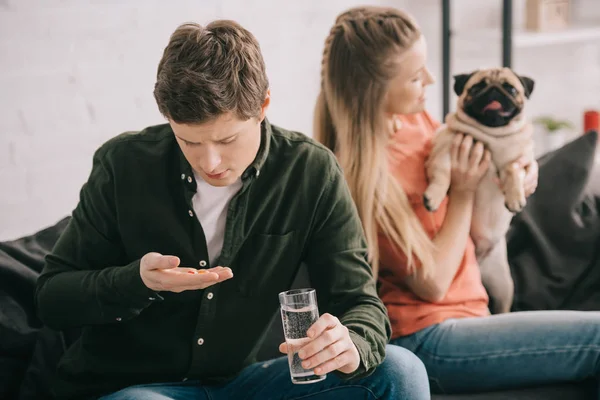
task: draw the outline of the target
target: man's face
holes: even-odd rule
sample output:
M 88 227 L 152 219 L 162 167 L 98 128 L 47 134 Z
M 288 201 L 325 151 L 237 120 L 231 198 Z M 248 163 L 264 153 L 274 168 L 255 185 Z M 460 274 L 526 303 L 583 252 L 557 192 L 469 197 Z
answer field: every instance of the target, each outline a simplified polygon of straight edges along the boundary
M 235 182 L 255 159 L 261 143 L 261 123 L 264 118 L 269 102 L 269 96 L 267 96 L 259 118 L 251 118 L 247 120 L 240 120 L 234 113 L 224 113 L 217 118 L 208 122 L 199 124 L 179 124 L 173 121 L 169 121 L 183 154 L 194 170 L 198 174 L 208 183 L 213 186 L 227 186 Z

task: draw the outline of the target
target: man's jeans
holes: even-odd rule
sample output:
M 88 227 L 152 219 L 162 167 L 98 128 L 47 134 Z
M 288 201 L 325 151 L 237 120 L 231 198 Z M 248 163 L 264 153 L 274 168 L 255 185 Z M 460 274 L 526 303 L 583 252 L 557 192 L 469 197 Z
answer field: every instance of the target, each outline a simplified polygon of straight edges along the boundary
M 392 343 L 413 351 L 424 363 L 428 371 L 432 392 L 440 393 L 481 392 L 579 380 L 600 376 L 600 312 L 552 311 L 532 311 L 502 314 L 485 317 L 450 319 L 411 335 L 392 340 Z
M 250 400 L 301 399 L 311 400 L 358 399 L 413 400 L 430 399 L 429 385 L 424 365 L 414 354 L 405 349 L 395 346 L 386 346 L 386 360 L 369 377 L 345 381 L 330 373 L 325 380 L 311 384 L 292 384 L 288 367 L 287 356 L 262 363 L 253 364 L 242 371 L 239 376 L 229 383 L 221 386 L 203 386 L 196 382 L 191 381 L 172 383 L 162 383 L 133 386 L 103 397 L 99 400 L 177 400 L 181 399 L 210 400 L 225 400 L 246 399 Z

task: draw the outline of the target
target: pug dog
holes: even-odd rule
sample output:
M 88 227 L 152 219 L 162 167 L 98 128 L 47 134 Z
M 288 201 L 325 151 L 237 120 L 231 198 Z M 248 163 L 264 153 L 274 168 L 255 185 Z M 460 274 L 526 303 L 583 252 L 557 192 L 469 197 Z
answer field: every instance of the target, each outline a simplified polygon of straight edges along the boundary
M 518 75 L 509 68 L 490 68 L 455 76 L 454 90 L 458 97 L 457 111 L 447 115 L 445 122 L 435 134 L 432 151 L 426 163 L 428 185 L 423 198 L 425 207 L 430 211 L 436 210 L 446 196 L 450 186 L 451 166 L 450 150 L 455 133 L 468 134 L 476 141 L 481 141 L 491 154 L 491 166 L 476 191 L 470 234 L 475 246 L 483 283 L 492 298 L 491 313 L 509 312 L 513 302 L 514 286 L 508 261 L 505 237 L 513 214 L 521 211 L 526 204 L 524 184 L 525 170 L 514 162 L 522 157 L 535 162 L 533 146 L 533 130 L 525 115 L 525 106 L 534 88 L 534 81 L 527 77 Z

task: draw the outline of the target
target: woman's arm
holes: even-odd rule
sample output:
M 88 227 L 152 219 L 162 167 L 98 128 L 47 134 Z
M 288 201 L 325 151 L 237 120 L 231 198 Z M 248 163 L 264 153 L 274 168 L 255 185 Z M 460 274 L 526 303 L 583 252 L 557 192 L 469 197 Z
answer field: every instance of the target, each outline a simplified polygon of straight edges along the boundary
M 426 301 L 437 302 L 444 298 L 463 259 L 469 235 L 475 191 L 479 182 L 487 171 L 490 161 L 490 154 L 480 142 L 474 144 L 471 137 L 456 133 L 451 150 L 452 170 L 451 185 L 449 195 L 449 202 L 444 221 L 440 230 L 433 241 L 435 246 L 434 263 L 432 271 L 426 276 L 418 271 L 407 278 L 407 283 L 414 293 Z
M 434 268 L 428 276 L 424 276 L 418 272 L 407 278 L 407 283 L 416 295 L 429 302 L 438 302 L 444 298 L 463 258 L 469 234 L 474 196 L 469 193 L 463 193 L 450 191 L 449 202 L 445 219 L 443 225 L 433 241 L 436 249 L 434 257 Z

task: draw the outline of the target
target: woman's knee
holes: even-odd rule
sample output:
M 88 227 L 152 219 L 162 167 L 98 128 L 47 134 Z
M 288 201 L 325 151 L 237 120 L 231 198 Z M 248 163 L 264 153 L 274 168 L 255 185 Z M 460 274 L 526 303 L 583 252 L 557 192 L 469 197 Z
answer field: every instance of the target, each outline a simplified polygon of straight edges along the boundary
M 398 396 L 397 398 L 424 399 L 430 399 L 429 381 L 426 369 L 423 363 L 415 354 L 404 348 L 389 344 L 386 348 L 386 357 L 383 363 L 378 369 L 383 378 L 388 385 L 390 391 Z

